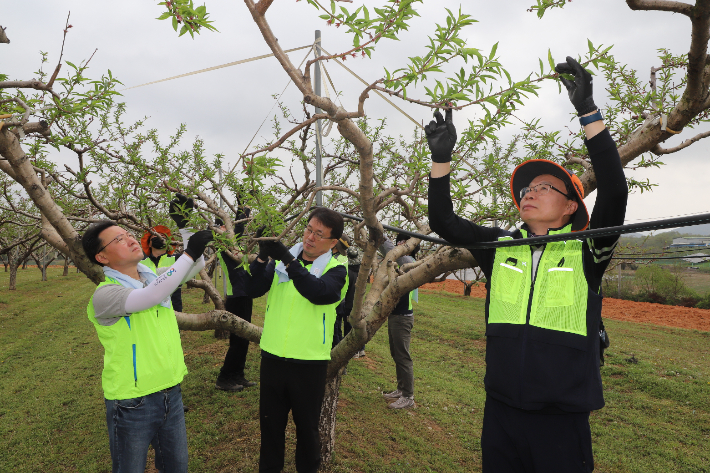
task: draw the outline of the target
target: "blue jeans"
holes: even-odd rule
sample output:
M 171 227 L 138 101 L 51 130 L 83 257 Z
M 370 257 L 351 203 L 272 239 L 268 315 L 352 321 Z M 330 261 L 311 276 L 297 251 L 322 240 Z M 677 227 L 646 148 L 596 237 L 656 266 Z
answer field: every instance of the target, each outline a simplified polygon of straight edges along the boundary
M 179 384 L 171 388 L 138 398 L 122 400 L 106 400 L 106 416 L 109 438 L 113 473 L 144 473 L 149 445 L 153 445 L 155 452 L 155 467 L 162 473 L 180 473 L 188 471 L 188 454 L 185 422 L 181 390 Z

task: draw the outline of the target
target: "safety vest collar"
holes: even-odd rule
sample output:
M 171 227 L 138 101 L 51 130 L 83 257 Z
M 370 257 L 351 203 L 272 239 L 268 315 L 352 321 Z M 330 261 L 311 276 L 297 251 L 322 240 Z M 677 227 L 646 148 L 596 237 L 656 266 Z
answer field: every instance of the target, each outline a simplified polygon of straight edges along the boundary
M 547 235 L 554 235 L 567 233 L 571 233 L 572 229 L 572 225 L 571 223 L 564 226 L 557 228 L 552 229 L 548 229 Z M 528 238 L 528 237 L 533 235 L 529 230 L 528 224 L 523 224 L 519 230 L 524 238 Z M 538 236 L 543 236 L 541 235 L 535 235 Z

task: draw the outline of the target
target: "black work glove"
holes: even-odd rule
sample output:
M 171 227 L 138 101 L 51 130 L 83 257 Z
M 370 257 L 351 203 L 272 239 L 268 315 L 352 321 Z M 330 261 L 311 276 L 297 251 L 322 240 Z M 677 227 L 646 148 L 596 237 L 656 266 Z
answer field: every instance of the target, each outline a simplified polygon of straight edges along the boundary
M 155 249 L 161 250 L 161 249 L 165 248 L 165 241 L 162 237 L 158 236 L 153 236 L 151 239 L 151 247 Z
M 188 215 L 194 207 L 194 202 L 192 198 L 189 198 L 177 192 L 175 198 L 170 202 L 169 209 L 170 216 L 176 224 L 179 229 L 184 229 L 189 220 L 183 215 Z
M 593 98 L 592 75 L 581 66 L 576 60 L 567 55 L 566 63 L 556 64 L 555 71 L 561 73 L 571 74 L 575 76 L 574 82 L 562 77 L 559 78 L 566 88 L 571 102 L 580 116 L 596 111 L 597 107 L 594 103 Z
M 455 127 L 452 121 L 452 109 L 446 109 L 446 119 L 444 119 L 438 110 L 434 114 L 436 121 L 433 120 L 427 125 L 424 128 L 431 154 L 432 162 L 445 163 L 452 161 L 452 152 L 456 142 L 457 136 Z
M 279 241 L 271 241 L 267 243 L 267 248 L 268 254 L 273 260 L 281 261 L 284 265 L 288 265 L 294 258 L 287 247 L 283 243 Z
M 258 241 L 259 250 L 257 258 L 263 261 L 268 262 L 269 256 L 267 246 L 268 241 Z M 262 235 L 266 227 L 263 226 L 256 230 L 255 238 L 259 238 L 263 236 Z
M 259 241 L 259 249 L 258 258 L 263 261 L 267 261 L 269 257 L 282 262 L 286 265 L 290 263 L 294 258 L 283 243 L 272 241 Z M 257 231 L 255 237 L 257 238 L 261 237 L 266 227 L 260 227 Z
M 191 257 L 196 262 L 203 254 L 208 244 L 213 241 L 213 234 L 211 230 L 201 230 L 192 235 L 189 239 L 184 252 Z
M 239 238 L 243 235 L 245 228 L 245 221 L 240 223 L 235 223 L 234 228 L 234 233 L 237 238 Z M 239 209 L 235 219 L 237 220 L 241 220 L 249 217 L 251 209 L 247 208 L 243 210 Z

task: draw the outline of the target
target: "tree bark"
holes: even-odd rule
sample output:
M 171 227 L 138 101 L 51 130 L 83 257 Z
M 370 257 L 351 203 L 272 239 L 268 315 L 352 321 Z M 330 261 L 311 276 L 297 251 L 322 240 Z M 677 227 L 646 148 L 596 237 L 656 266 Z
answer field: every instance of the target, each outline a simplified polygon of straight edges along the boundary
M 62 276 L 68 276 L 69 262 L 69 258 L 66 256 L 65 255 L 64 262 L 63 272 Z
M 473 282 L 464 282 L 464 296 L 471 296 L 472 286 L 473 286 Z
M 321 464 L 326 465 L 332 461 L 335 447 L 335 435 L 337 411 L 337 407 L 339 396 L 339 388 L 341 383 L 343 372 L 347 366 L 338 371 L 334 377 L 327 379 L 325 388 L 325 392 L 319 421 L 319 431 L 321 447 Z
M 18 266 L 14 264 L 10 263 L 10 269 L 9 290 L 16 290 L 16 281 Z

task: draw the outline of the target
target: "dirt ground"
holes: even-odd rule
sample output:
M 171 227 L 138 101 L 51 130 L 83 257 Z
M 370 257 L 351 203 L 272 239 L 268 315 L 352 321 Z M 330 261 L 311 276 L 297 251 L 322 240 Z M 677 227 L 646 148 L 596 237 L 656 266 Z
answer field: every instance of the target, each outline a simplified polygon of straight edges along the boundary
M 658 325 L 705 331 L 710 331 L 710 310 L 665 305 L 659 304 L 628 301 L 610 298 L 604 298 L 602 317 L 611 319 L 641 323 L 649 323 Z M 462 282 L 454 279 L 436 283 L 425 284 L 421 289 L 429 289 L 442 290 L 462 295 L 464 286 Z M 481 283 L 472 287 L 471 297 L 486 298 L 486 289 Z

